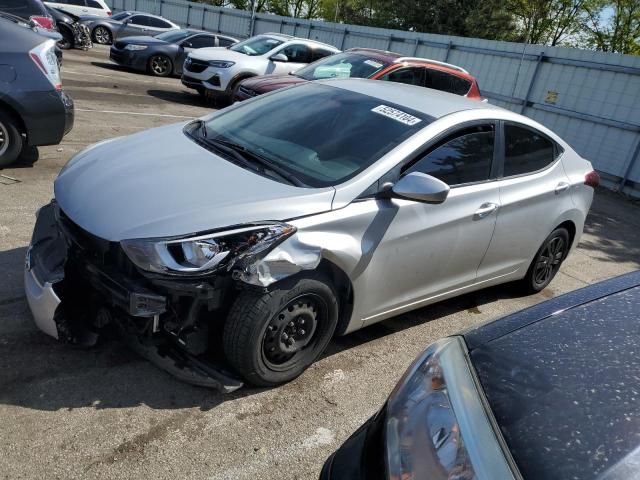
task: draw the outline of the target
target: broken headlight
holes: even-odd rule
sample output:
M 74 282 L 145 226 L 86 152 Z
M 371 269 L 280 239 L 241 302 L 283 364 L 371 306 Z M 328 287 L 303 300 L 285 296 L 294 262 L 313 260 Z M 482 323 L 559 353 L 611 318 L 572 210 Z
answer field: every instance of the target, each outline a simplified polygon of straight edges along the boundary
M 224 267 L 230 268 L 237 259 L 263 255 L 296 231 L 295 227 L 282 223 L 270 223 L 266 224 L 243 226 L 231 230 L 184 238 L 160 239 L 135 239 L 122 241 L 121 246 L 129 258 L 137 267 L 150 272 L 184 275 L 198 275 L 205 274 Z
M 449 375 L 444 370 L 449 367 L 441 360 L 447 349 L 457 348 L 456 342 L 448 338 L 435 343 L 412 365 L 392 393 L 388 401 L 386 415 L 386 456 L 389 479 L 408 479 L 476 480 L 476 475 L 463 440 L 460 426 L 450 400 L 450 391 L 446 379 Z

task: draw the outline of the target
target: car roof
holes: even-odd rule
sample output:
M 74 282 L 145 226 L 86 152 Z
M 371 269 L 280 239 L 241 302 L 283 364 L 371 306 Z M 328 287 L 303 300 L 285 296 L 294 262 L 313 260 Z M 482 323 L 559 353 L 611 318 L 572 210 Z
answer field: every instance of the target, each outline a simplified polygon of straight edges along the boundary
M 263 33 L 258 35 L 273 37 L 282 40 L 286 42 L 293 41 L 301 41 L 306 43 L 310 43 L 327 47 L 333 50 L 340 51 L 338 48 L 332 45 L 315 40 L 306 38 L 298 37 L 280 33 L 266 32 L 268 33 Z
M 392 102 L 397 105 L 403 106 L 425 114 L 436 119 L 452 113 L 467 110 L 489 109 L 504 110 L 499 107 L 490 104 L 468 99 L 462 96 L 427 88 L 393 82 L 372 81 L 366 79 L 347 78 L 343 79 L 316 80 L 316 82 L 378 98 L 382 101 Z
M 496 337 L 495 325 L 488 324 L 493 334 L 478 345 L 473 340 L 474 333 L 464 335 L 471 339 L 470 358 L 504 439 L 523 478 L 574 478 L 587 479 L 606 478 L 636 478 L 640 476 L 640 406 L 638 402 L 640 370 L 638 313 L 640 309 L 640 271 L 574 292 L 507 317 L 494 323 L 505 323 L 504 331 Z

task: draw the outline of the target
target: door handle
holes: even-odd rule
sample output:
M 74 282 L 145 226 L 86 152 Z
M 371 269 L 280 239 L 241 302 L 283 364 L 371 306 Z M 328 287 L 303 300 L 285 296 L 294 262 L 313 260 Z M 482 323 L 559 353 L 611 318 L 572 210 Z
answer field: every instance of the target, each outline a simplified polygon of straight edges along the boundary
M 498 209 L 499 205 L 495 203 L 488 202 L 481 205 L 479 209 L 474 213 L 474 219 L 481 219 L 489 215 Z
M 569 189 L 570 186 L 569 183 L 565 182 L 561 182 L 556 186 L 555 190 L 555 194 L 557 195 Z

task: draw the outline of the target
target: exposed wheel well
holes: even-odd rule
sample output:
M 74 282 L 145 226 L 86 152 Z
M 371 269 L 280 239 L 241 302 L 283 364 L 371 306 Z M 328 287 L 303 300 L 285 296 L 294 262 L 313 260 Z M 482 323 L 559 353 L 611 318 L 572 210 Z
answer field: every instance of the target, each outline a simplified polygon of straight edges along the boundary
M 575 238 L 576 234 L 576 228 L 575 224 L 571 221 L 567 220 L 554 228 L 554 230 L 560 228 L 564 228 L 568 231 L 569 235 L 569 248 L 573 247 L 573 242 Z
M 339 267 L 327 259 L 322 259 L 316 270 L 325 275 L 330 279 L 335 290 L 338 296 L 339 306 L 339 315 L 338 322 L 335 333 L 337 335 L 342 335 L 346 329 L 349 323 L 353 309 L 353 290 L 351 282 L 346 273 Z

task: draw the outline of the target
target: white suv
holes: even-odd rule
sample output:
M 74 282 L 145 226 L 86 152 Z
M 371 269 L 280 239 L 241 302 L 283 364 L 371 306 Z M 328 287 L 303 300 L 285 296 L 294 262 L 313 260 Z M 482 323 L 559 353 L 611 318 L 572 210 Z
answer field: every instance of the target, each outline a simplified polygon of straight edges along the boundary
M 267 33 L 255 36 L 226 48 L 202 48 L 190 53 L 184 63 L 182 81 L 185 86 L 195 89 L 203 96 L 213 99 L 220 96 L 231 98 L 240 81 L 253 76 L 271 74 L 286 74 L 321 58 L 341 52 L 340 50 L 330 45 L 315 41 L 282 34 Z
M 103 17 L 111 16 L 112 12 L 104 0 L 55 0 L 53 1 L 45 1 L 44 3 L 49 6 L 63 10 L 78 16 L 93 15 Z

